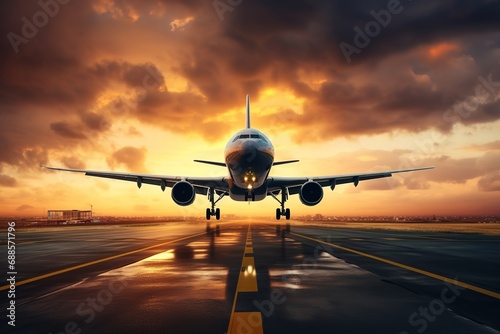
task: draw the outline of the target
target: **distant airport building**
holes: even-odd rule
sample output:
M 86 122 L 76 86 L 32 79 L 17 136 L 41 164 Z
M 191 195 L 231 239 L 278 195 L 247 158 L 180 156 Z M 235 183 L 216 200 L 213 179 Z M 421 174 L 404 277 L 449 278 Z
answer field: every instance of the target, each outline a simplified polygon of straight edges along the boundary
M 48 221 L 92 221 L 92 210 L 48 210 L 47 217 Z

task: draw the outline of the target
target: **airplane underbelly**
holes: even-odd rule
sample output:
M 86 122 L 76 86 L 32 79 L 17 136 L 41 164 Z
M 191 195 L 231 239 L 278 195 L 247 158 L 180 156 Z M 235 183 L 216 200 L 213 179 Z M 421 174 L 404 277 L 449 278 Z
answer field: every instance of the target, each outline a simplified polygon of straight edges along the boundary
M 229 189 L 229 194 L 230 198 L 236 201 L 260 201 L 266 198 L 267 196 L 267 186 L 263 186 L 258 188 L 252 189 L 251 193 L 246 189 L 241 188 L 236 186 L 234 186 Z

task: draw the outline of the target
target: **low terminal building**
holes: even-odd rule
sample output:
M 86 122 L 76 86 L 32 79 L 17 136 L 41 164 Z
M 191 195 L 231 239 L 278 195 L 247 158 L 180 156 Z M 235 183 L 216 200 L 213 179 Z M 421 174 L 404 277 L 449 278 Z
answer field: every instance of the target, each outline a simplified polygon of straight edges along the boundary
M 47 214 L 47 218 L 48 222 L 72 222 L 76 223 L 83 222 L 88 222 L 92 221 L 92 210 L 48 210 Z

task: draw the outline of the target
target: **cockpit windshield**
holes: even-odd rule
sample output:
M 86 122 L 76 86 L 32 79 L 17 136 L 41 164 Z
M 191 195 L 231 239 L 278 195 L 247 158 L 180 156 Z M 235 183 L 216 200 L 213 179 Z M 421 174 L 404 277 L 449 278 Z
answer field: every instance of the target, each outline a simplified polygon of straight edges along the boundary
M 258 134 L 242 134 L 234 138 L 233 142 L 237 141 L 239 139 L 250 139 L 248 138 L 255 139 L 261 139 L 265 141 L 267 140 L 262 136 Z

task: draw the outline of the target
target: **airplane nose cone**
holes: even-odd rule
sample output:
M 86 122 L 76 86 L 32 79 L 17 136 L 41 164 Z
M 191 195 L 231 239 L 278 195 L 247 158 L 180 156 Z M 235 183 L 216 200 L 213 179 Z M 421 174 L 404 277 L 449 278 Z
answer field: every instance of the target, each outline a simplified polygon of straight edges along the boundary
M 245 149 L 256 149 L 258 145 L 256 145 L 258 144 L 254 141 L 248 140 L 250 141 L 246 141 L 242 143 L 242 147 Z

